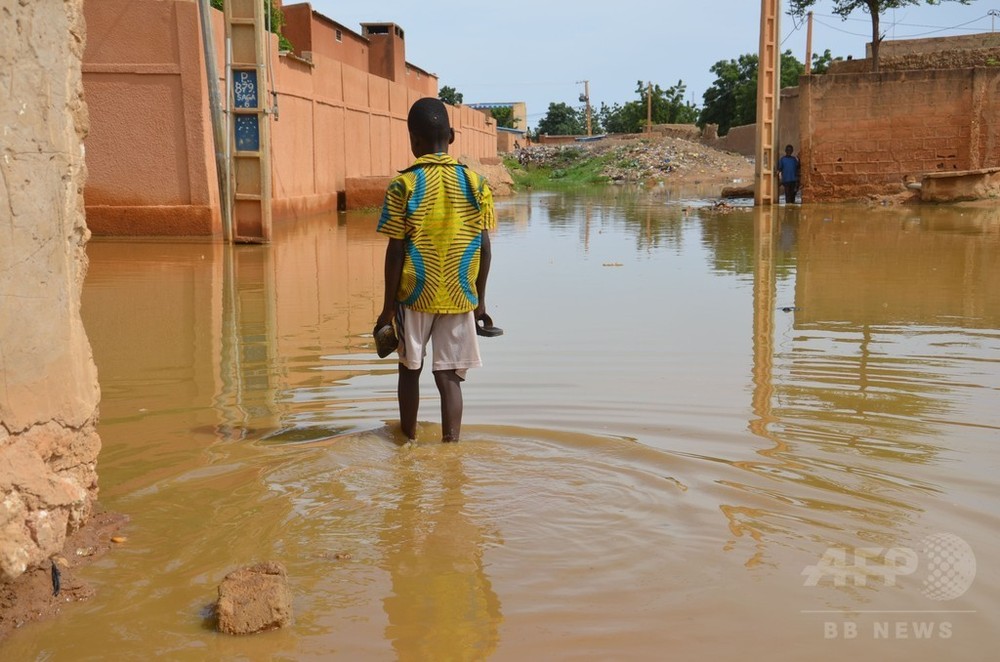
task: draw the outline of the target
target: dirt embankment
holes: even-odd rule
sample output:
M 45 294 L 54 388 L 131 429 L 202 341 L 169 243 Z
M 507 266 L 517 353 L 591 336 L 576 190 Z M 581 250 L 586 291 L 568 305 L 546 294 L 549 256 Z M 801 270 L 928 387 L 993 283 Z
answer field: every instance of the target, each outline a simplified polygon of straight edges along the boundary
M 600 159 L 600 174 L 615 183 L 643 183 L 658 182 L 682 184 L 727 184 L 753 182 L 754 163 L 742 155 L 718 150 L 696 142 L 674 137 L 610 139 L 555 146 L 535 145 L 519 150 L 515 156 L 522 165 L 559 168 L 566 164 L 568 152 L 576 152 L 577 159 Z

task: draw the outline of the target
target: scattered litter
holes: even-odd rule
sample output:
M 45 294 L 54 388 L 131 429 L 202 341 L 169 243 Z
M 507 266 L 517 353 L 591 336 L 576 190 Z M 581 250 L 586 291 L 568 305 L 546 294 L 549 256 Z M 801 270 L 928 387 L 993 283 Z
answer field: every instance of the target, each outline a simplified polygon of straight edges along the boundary
M 670 173 L 681 171 L 704 174 L 725 175 L 735 183 L 747 170 L 749 162 L 747 158 L 737 154 L 712 150 L 705 151 L 703 146 L 681 138 L 663 137 L 662 138 L 621 141 L 608 140 L 592 143 L 578 143 L 571 145 L 533 145 L 516 151 L 515 156 L 521 165 L 536 165 L 550 168 L 554 171 L 562 170 L 580 160 L 587 158 L 601 157 L 605 160 L 600 174 L 614 182 L 622 183 L 655 181 L 669 178 Z
M 52 596 L 59 596 L 61 585 L 61 574 L 58 568 L 55 560 L 53 560 L 51 566 L 51 579 L 53 590 Z

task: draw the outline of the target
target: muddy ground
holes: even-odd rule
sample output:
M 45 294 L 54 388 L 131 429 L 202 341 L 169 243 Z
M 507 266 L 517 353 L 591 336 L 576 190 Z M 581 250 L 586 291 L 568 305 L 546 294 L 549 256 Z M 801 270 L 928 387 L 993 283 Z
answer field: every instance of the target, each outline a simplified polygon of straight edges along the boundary
M 95 589 L 79 578 L 79 569 L 101 557 L 115 546 L 128 543 L 122 530 L 129 520 L 126 515 L 101 512 L 94 515 L 84 527 L 69 537 L 60 553 L 38 567 L 26 572 L 14 582 L 0 584 L 0 642 L 14 630 L 30 622 L 45 619 L 61 613 L 64 608 L 74 603 L 86 600 L 95 595 Z M 59 570 L 59 595 L 54 595 L 52 568 L 54 563 Z

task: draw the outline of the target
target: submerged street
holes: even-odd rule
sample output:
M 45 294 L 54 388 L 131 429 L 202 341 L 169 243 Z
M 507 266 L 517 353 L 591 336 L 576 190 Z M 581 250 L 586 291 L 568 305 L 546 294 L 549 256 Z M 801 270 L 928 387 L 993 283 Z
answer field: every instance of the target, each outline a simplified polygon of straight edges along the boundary
M 324 659 L 639 659 L 670 658 L 825 659 L 858 653 L 886 660 L 937 660 L 990 649 L 1000 591 L 996 553 L 1000 356 L 1000 211 L 983 208 L 820 206 L 718 211 L 675 190 L 649 194 L 607 188 L 596 194 L 534 193 L 499 202 L 488 310 L 506 335 L 481 341 L 485 366 L 468 374 L 462 442 L 442 446 L 434 381 L 425 372 L 418 444 L 404 446 L 398 431 L 394 358 L 377 359 L 369 332 L 381 305 L 384 239 L 375 232 L 376 212 L 333 215 L 276 227 L 272 246 L 91 240 L 82 311 L 101 382 L 101 503 L 131 516 L 127 543 L 82 572 L 98 595 L 52 620 L 26 626 L 3 643 L 9 659 L 97 659 L 114 650 L 117 657 Z M 285 563 L 294 597 L 294 626 L 248 639 L 214 634 L 205 609 L 229 569 L 263 558 Z

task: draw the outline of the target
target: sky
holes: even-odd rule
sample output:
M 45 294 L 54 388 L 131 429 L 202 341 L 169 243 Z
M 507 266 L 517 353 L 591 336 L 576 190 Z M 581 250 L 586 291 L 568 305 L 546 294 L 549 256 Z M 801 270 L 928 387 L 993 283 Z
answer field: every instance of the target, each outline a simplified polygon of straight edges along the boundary
M 553 101 L 578 106 L 588 79 L 592 106 L 637 100 L 636 81 L 651 81 L 666 89 L 681 80 L 687 85 L 686 98 L 701 107 L 703 94 L 713 84 L 712 64 L 758 51 L 760 0 L 505 0 L 498 2 L 438 0 L 312 0 L 312 8 L 359 33 L 361 22 L 394 22 L 405 31 L 406 61 L 439 76 L 439 86 L 452 86 L 464 95 L 464 103 L 526 101 L 529 127 L 535 127 Z M 994 19 L 987 14 L 992 9 L 1000 20 L 1000 0 L 973 0 L 969 6 L 947 1 L 937 6 L 919 5 L 888 11 L 881 19 L 887 39 L 957 35 L 992 31 Z M 832 13 L 833 0 L 818 0 L 814 8 L 813 51 L 821 53 L 828 47 L 834 56 L 864 57 L 866 43 L 872 38 L 869 15 L 857 12 L 845 21 Z M 784 0 L 781 18 L 782 50 L 790 49 L 800 61 L 805 61 L 806 25 L 786 15 Z

